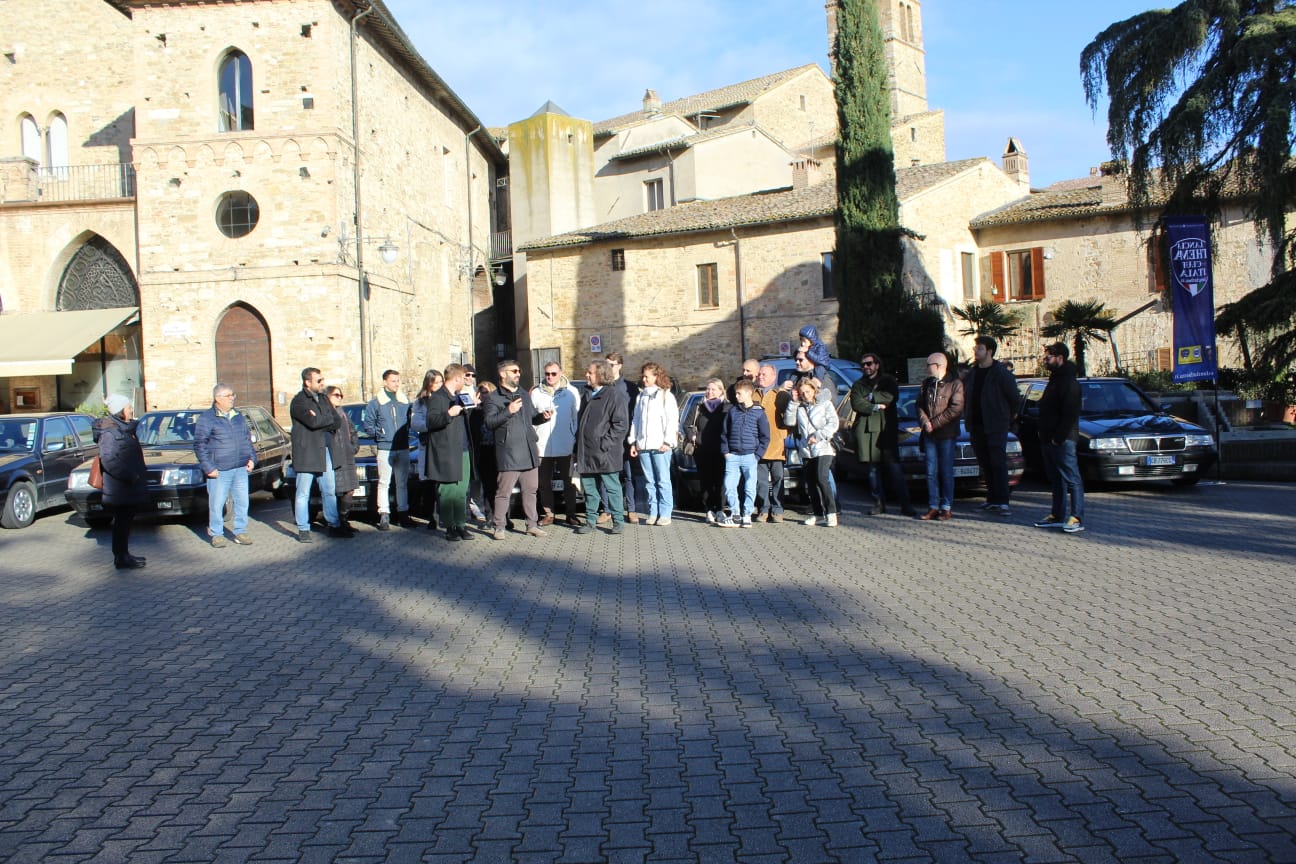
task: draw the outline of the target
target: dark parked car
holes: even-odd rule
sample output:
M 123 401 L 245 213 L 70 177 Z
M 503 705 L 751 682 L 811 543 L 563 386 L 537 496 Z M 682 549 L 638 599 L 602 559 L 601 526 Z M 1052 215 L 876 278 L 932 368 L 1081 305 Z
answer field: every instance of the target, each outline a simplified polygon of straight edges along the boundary
M 73 413 L 44 413 L 0 416 L 0 523 L 6 528 L 24 528 L 32 523 L 39 512 L 65 504 L 69 476 L 77 465 L 96 456 L 99 449 L 93 438 L 93 416 Z
M 920 428 L 916 403 L 921 388 L 917 385 L 900 385 L 894 418 L 899 424 L 898 442 L 900 458 L 906 480 L 912 484 L 925 482 L 926 474 L 925 458 L 920 443 Z M 838 451 L 835 467 L 840 477 L 866 477 L 866 469 L 857 459 L 855 438 L 853 432 L 854 414 L 848 395 L 839 402 L 838 411 L 841 424 L 835 441 Z M 954 475 L 956 489 L 983 486 L 980 469 L 966 428 L 960 419 L 960 428 L 954 451 Z M 1023 446 L 1017 435 L 1009 433 L 1007 451 L 1010 485 L 1017 485 L 1024 473 Z
M 1205 428 L 1166 413 L 1138 387 L 1125 378 L 1079 378 L 1082 400 L 1077 459 L 1086 481 L 1119 482 L 1153 479 L 1168 479 L 1178 485 L 1192 485 L 1215 464 L 1218 455 L 1214 438 Z M 1038 436 L 1038 403 L 1048 382 L 1044 379 L 1023 379 L 1018 382 L 1022 397 L 1020 432 L 1029 468 L 1043 473 Z
M 193 442 L 197 418 L 205 409 L 150 411 L 139 417 L 138 433 L 148 470 L 151 511 L 159 515 L 206 516 L 208 509 L 206 479 L 199 468 Z M 266 410 L 258 406 L 243 406 L 236 409 L 244 416 L 252 436 L 258 462 L 249 479 L 249 491 L 270 491 L 280 498 L 284 490 L 284 474 L 290 451 L 289 436 Z M 67 480 L 67 499 L 91 527 L 107 524 L 111 517 L 104 512 L 101 491 L 88 485 L 90 464 L 86 462 L 76 468 Z

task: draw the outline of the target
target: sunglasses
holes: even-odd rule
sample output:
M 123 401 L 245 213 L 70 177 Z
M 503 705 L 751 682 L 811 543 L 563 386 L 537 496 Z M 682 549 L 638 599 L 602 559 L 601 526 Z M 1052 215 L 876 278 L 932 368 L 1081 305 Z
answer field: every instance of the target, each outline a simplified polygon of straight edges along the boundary
M 335 399 L 339 399 L 339 400 L 344 398 L 344 394 L 340 393 L 333 393 L 335 394 L 330 394 L 330 398 Z
M 559 377 L 561 373 L 555 372 L 545 372 L 543 376 L 547 378 L 552 377 Z

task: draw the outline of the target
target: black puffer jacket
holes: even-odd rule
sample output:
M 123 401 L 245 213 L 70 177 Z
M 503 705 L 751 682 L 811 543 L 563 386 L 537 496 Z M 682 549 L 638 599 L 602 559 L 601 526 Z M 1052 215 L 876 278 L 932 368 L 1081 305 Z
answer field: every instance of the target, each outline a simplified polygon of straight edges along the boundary
M 99 445 L 99 456 L 103 473 L 103 503 L 112 506 L 124 506 L 141 505 L 149 502 L 148 475 L 141 445 L 136 434 L 138 420 L 124 421 L 112 415 L 97 420 L 94 427 L 94 436 Z

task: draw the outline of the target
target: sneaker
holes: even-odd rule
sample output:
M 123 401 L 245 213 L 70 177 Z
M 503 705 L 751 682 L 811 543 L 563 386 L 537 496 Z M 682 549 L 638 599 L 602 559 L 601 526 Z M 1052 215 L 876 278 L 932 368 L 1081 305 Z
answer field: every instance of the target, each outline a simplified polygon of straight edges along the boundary
M 382 531 L 389 531 L 391 526 L 389 514 L 385 513 L 380 515 L 380 519 L 377 526 L 377 530 Z
M 751 516 L 747 516 L 742 519 L 741 523 L 741 527 L 748 529 L 752 527 L 753 523 Z
M 718 520 L 715 511 L 708 510 L 706 513 L 706 520 L 707 524 L 714 525 L 716 524 Z
M 505 529 L 501 527 L 496 527 L 492 534 L 492 538 L 497 541 L 502 541 L 506 539 L 506 533 Z
M 297 533 L 297 540 L 302 543 L 308 544 L 313 542 L 312 532 L 309 530 L 299 530 Z
M 539 527 L 531 527 L 526 530 L 527 535 L 535 537 L 546 537 L 548 532 Z
M 456 530 L 460 538 L 460 539 L 465 541 L 473 539 L 471 534 L 468 530 L 467 525 L 461 526 Z
M 226 545 L 226 538 L 222 535 L 215 535 L 210 537 L 210 545 L 214 548 L 224 548 Z
M 623 534 L 625 529 L 625 523 L 615 523 L 611 529 L 609 529 L 609 534 L 619 535 Z
M 1083 532 L 1085 528 L 1081 520 L 1073 516 L 1067 519 L 1061 529 L 1066 533 L 1076 533 Z
M 664 527 L 670 525 L 672 521 L 670 517 L 660 517 L 654 524 L 660 527 Z
M 828 513 L 826 519 L 826 527 L 837 527 L 838 523 L 838 518 L 836 513 Z
M 783 513 L 779 512 L 780 513 L 771 513 L 768 517 L 768 521 L 772 523 L 781 523 L 784 521 L 784 517 Z
M 574 534 L 582 535 L 592 533 L 594 529 L 587 524 L 580 524 L 573 531 Z
M 598 515 L 597 522 L 599 524 L 606 524 L 612 521 L 612 516 L 608 513 L 605 512 Z
M 803 524 L 807 526 L 815 526 L 818 522 L 818 518 L 815 514 L 811 514 L 804 519 Z
M 734 528 L 739 527 L 739 523 L 735 522 L 730 516 L 725 516 L 724 518 L 717 521 L 716 526 L 723 528 Z
M 994 515 L 1002 517 L 1008 517 L 1012 514 L 1009 505 L 1005 504 L 1001 504 L 999 505 L 995 505 L 991 508 Z
M 1033 523 L 1034 527 L 1045 529 L 1062 528 L 1065 523 L 1050 513 L 1049 515 L 1044 518 Z
M 253 540 L 245 534 L 235 534 L 230 538 L 235 545 L 247 546 L 253 544 Z
M 447 528 L 445 531 L 445 539 L 450 542 L 458 542 L 462 540 L 462 538 L 456 528 Z
M 999 505 L 992 504 L 988 502 L 984 502 L 976 508 L 983 511 L 988 511 L 996 508 Z

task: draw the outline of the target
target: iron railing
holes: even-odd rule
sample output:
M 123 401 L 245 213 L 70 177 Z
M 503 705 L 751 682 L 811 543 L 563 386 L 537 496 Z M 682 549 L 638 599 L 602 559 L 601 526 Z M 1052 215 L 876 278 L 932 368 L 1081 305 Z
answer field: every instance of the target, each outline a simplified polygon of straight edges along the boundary
M 118 164 L 41 167 L 24 171 L 19 175 L 9 174 L 0 188 L 0 201 L 7 203 L 56 203 L 78 201 L 131 198 L 136 195 L 136 179 L 134 166 L 128 162 Z

